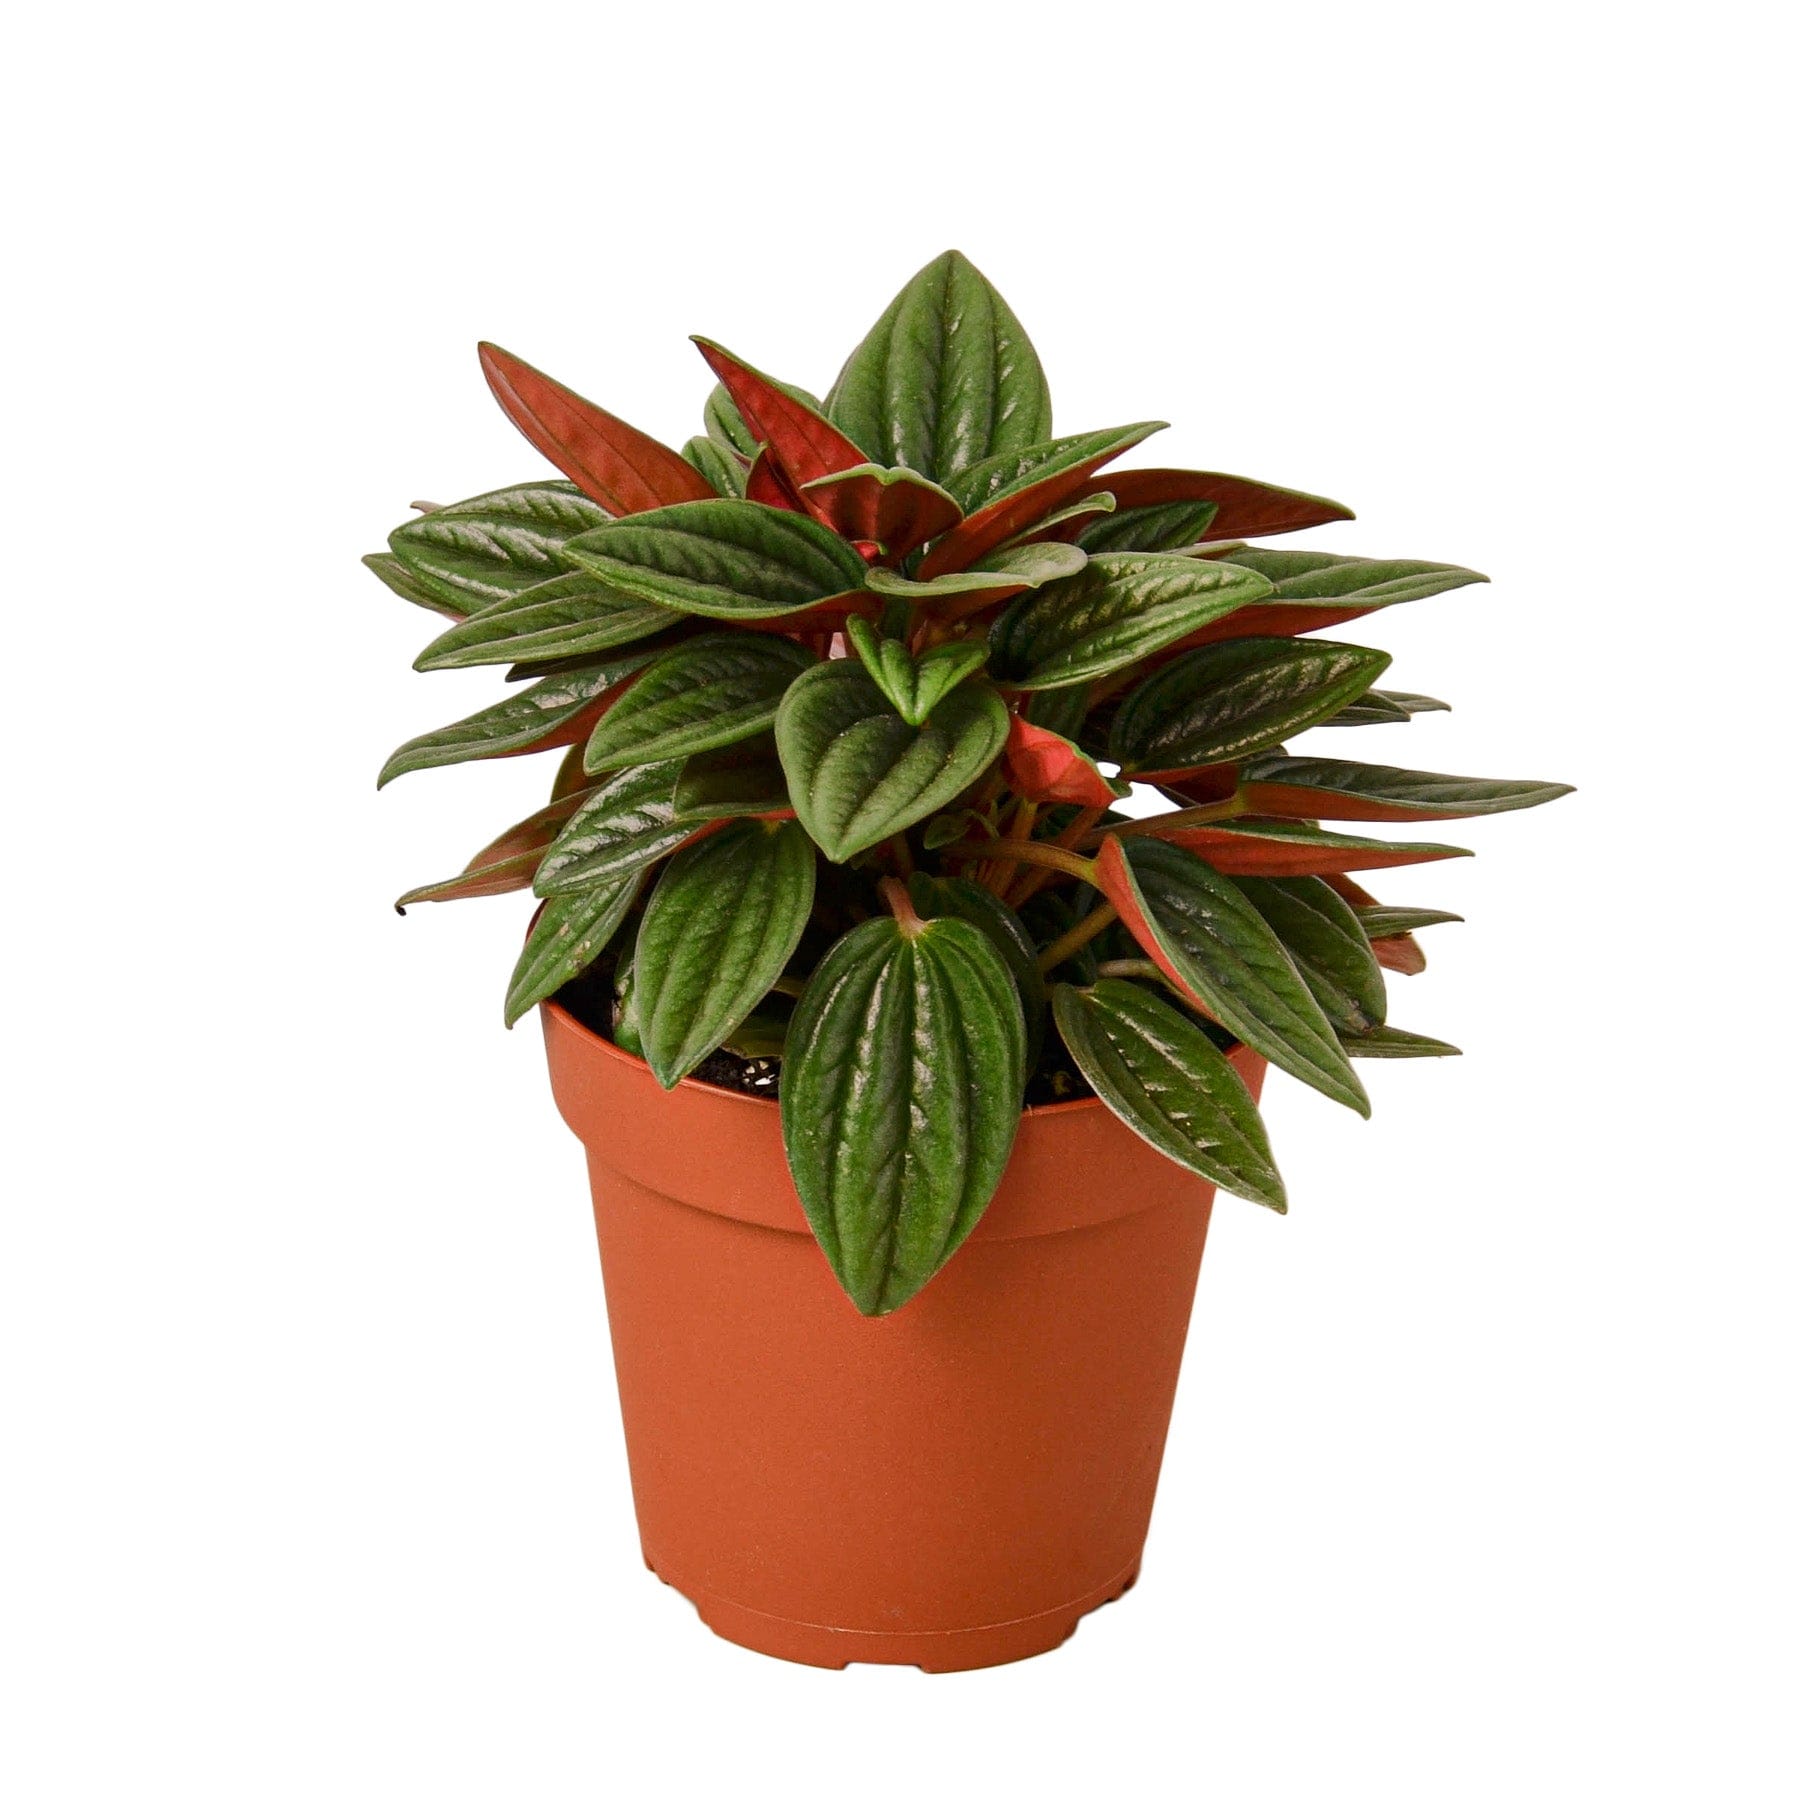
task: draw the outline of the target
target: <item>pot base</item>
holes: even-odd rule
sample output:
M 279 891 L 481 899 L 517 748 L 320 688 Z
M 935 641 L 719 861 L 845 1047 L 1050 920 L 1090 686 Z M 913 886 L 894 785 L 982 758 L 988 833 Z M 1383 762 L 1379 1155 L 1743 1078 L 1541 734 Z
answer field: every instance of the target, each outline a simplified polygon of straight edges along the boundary
M 1082 1617 L 1123 1596 L 1137 1581 L 1141 1562 L 1136 1560 L 1122 1573 L 1081 1598 L 1047 1612 L 986 1626 L 934 1632 L 883 1632 L 837 1628 L 774 1616 L 706 1593 L 664 1573 L 646 1553 L 646 1567 L 695 1606 L 702 1622 L 724 1640 L 778 1659 L 838 1671 L 853 1663 L 915 1665 L 928 1674 L 963 1672 L 1023 1660 L 1055 1650 L 1072 1636 Z

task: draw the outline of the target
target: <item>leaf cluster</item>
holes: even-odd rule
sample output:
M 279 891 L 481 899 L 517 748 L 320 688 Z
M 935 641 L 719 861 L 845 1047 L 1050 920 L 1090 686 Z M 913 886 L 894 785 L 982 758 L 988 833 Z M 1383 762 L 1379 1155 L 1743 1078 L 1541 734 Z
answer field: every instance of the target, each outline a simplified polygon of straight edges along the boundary
M 1332 1100 L 1367 1114 L 1356 1058 L 1453 1054 L 1451 1046 L 1389 1025 L 1384 973 L 1424 967 L 1414 932 L 1455 915 L 1381 905 L 1352 878 L 1363 871 L 1466 854 L 1448 844 L 1367 837 L 1340 824 L 1419 825 L 1536 805 L 1568 791 L 1555 783 L 1461 778 L 1291 749 L 1314 729 L 1404 724 L 1444 703 L 1381 685 L 1387 654 L 1315 633 L 1484 578 L 1461 567 L 1252 545 L 1351 514 L 1318 496 L 1218 472 L 1109 466 L 1161 427 L 1151 422 L 1057 437 L 1040 360 L 1010 307 L 964 256 L 947 252 L 905 285 L 820 399 L 699 338 L 715 378 L 700 434 L 677 453 L 492 344 L 480 347 L 486 380 L 509 418 L 561 474 L 421 512 L 366 561 L 391 590 L 442 619 L 417 668 L 504 667 L 511 696 L 397 749 L 380 778 L 470 759 L 562 750 L 548 804 L 479 851 L 461 874 L 412 890 L 400 904 L 532 889 L 544 901 L 506 993 L 508 1025 L 613 951 L 614 1037 L 672 1088 L 722 1046 L 781 1061 L 781 1118 L 793 1178 L 822 1250 L 861 1311 L 891 1312 L 926 1284 L 977 1223 L 1003 1172 L 1032 1074 L 1054 1038 L 1105 1105 L 1157 1149 L 1202 1178 L 1279 1211 L 1287 1204 L 1261 1118 L 1228 1054 L 1241 1044 Z M 1161 794 L 1169 810 L 1133 820 L 1118 807 L 1135 788 Z

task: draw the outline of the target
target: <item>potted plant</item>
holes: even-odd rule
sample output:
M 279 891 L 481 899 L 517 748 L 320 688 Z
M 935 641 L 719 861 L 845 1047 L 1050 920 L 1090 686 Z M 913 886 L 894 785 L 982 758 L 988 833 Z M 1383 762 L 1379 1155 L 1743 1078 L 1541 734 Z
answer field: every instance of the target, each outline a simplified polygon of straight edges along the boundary
M 368 563 L 394 591 L 447 621 L 416 667 L 506 666 L 512 696 L 396 750 L 380 777 L 477 758 L 562 750 L 546 805 L 405 904 L 533 888 L 542 901 L 506 993 L 506 1023 L 541 1009 L 556 1100 L 587 1151 L 637 1511 L 647 1562 L 727 1638 L 801 1662 L 975 1667 L 1045 1651 L 1136 1577 L 1215 1185 L 1279 1212 L 1287 1203 L 1255 1101 L 1267 1064 L 1366 1115 L 1356 1058 L 1454 1055 L 1451 1046 L 1389 1023 L 1384 974 L 1423 968 L 1415 933 L 1454 914 L 1377 902 L 1358 876 L 1467 853 L 1448 844 L 1366 836 L 1369 823 L 1421 825 L 1542 804 L 1565 787 L 1428 774 L 1328 753 L 1315 728 L 1400 726 L 1442 702 L 1380 686 L 1389 656 L 1318 632 L 1484 579 L 1466 568 L 1253 544 L 1352 515 L 1331 500 L 1214 472 L 1115 466 L 1157 423 L 1054 435 L 1045 374 L 1013 311 L 965 257 L 948 252 L 905 285 L 820 400 L 699 338 L 716 381 L 698 435 L 678 454 L 491 344 L 480 361 L 500 406 L 560 474 L 420 512 Z M 1166 796 L 1166 811 L 1128 817 L 1132 791 Z

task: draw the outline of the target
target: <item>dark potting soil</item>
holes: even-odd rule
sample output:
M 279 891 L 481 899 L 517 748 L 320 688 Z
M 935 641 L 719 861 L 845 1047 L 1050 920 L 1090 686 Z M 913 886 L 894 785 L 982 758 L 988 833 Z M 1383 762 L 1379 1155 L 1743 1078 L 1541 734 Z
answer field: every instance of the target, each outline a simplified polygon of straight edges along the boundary
M 778 1058 L 746 1058 L 722 1048 L 713 1052 L 693 1073 L 693 1078 L 709 1085 L 768 1099 L 779 1098 L 781 1065 Z M 1053 1028 L 1048 1028 L 1037 1068 L 1027 1085 L 1023 1103 L 1029 1108 L 1090 1097 L 1094 1092 L 1074 1064 Z M 613 958 L 603 955 L 592 967 L 559 990 L 553 998 L 587 1028 L 610 1041 L 612 1037 Z

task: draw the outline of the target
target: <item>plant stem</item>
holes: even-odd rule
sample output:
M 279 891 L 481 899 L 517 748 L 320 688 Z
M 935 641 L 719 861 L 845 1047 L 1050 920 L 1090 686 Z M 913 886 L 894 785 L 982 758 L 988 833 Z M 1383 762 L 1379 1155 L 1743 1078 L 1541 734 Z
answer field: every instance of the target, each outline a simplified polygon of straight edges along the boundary
M 903 935 L 908 938 L 917 937 L 924 926 L 912 903 L 906 885 L 893 877 L 884 877 L 878 885 L 882 898 L 898 924 Z
M 943 853 L 946 857 L 965 859 L 976 857 L 1028 863 L 1063 873 L 1092 884 L 1094 880 L 1094 864 L 1092 860 L 1048 844 L 1033 842 L 1016 843 L 1010 840 L 1001 840 L 983 845 L 948 845 Z
M 1022 798 L 1018 802 L 1007 831 L 1007 841 L 1016 842 L 1030 841 L 1039 810 L 1036 802 Z M 1000 864 L 994 889 L 996 897 L 1005 900 L 1012 880 L 1019 870 Z
M 1082 808 L 1052 843 L 1054 847 L 1072 850 L 1091 830 L 1107 809 L 1100 807 Z M 1048 877 L 1042 870 L 1034 869 L 1027 872 L 1019 886 L 1008 900 L 1016 911 L 1046 884 Z
M 915 871 L 915 863 L 904 831 L 894 833 L 886 842 L 886 847 L 893 856 L 902 879 L 909 879 Z
M 1086 917 L 1047 946 L 1036 960 L 1040 972 L 1047 972 L 1078 951 L 1118 919 L 1117 909 L 1109 902 L 1100 902 Z

